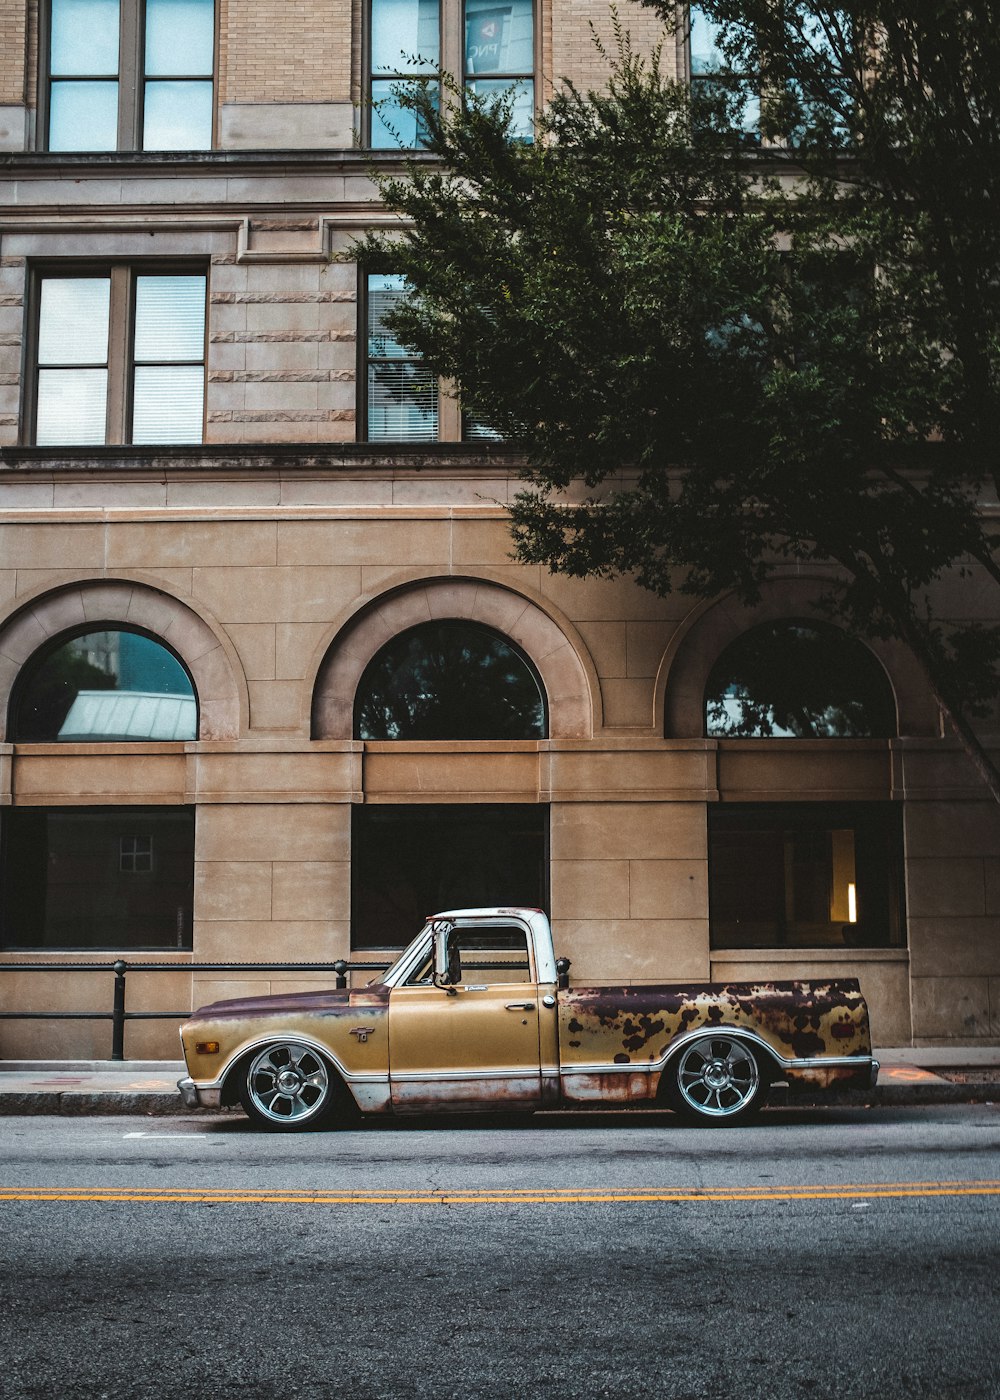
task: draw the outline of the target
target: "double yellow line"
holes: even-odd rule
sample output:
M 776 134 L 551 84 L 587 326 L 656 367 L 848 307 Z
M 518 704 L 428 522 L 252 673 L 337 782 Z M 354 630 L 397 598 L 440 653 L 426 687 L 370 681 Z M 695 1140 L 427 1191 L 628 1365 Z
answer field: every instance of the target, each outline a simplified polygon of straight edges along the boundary
M 617 1204 L 665 1203 L 680 1204 L 838 1200 L 862 1201 L 912 1198 L 1000 1196 L 1000 1181 L 880 1183 L 860 1185 L 739 1187 L 729 1188 L 531 1188 L 332 1190 L 312 1191 L 208 1188 L 0 1187 L 0 1202 L 87 1202 L 344 1206 L 399 1205 L 484 1205 Z

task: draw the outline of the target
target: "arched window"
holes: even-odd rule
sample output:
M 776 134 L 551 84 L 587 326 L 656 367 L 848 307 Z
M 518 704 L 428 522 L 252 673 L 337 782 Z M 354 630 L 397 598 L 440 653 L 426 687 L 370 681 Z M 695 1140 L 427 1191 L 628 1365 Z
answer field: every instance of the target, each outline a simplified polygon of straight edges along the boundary
M 425 740 L 538 739 L 546 735 L 545 701 L 540 681 L 524 655 L 500 634 L 481 624 L 456 619 L 423 623 L 399 634 L 378 651 L 363 673 L 355 696 L 354 737 L 372 740 Z
M 197 698 L 186 670 L 168 647 L 139 631 L 106 627 L 62 638 L 36 653 L 25 665 L 13 694 L 10 733 L 14 742 L 107 742 L 127 740 L 192 740 L 198 737 Z
M 705 693 L 706 735 L 718 738 L 835 738 L 888 737 L 895 732 L 894 698 L 885 675 L 869 650 L 833 625 L 799 620 L 784 620 L 755 626 L 727 647 L 711 670 Z

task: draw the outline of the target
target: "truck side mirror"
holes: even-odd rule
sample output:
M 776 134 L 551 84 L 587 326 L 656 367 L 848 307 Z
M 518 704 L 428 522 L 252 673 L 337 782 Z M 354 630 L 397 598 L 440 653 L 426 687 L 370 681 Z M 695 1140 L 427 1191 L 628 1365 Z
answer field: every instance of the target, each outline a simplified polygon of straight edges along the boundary
M 450 995 L 456 995 L 453 983 L 460 981 L 460 968 L 457 949 L 450 946 L 450 937 L 454 926 L 446 919 L 432 923 L 434 962 L 433 982 L 435 986 L 446 988 Z

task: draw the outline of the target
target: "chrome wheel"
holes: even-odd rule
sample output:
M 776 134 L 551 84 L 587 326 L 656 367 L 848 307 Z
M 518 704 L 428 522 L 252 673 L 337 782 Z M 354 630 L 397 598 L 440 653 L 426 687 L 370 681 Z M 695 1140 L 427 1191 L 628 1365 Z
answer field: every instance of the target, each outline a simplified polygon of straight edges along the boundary
M 291 1130 L 316 1123 L 330 1106 L 333 1090 L 328 1066 L 319 1053 L 307 1045 L 292 1041 L 282 1041 L 269 1044 L 250 1061 L 246 1071 L 241 1098 L 248 1115 L 263 1127 Z
M 701 1036 L 684 1050 L 676 1064 L 675 1084 L 678 1106 L 689 1116 L 704 1122 L 732 1121 L 749 1113 L 757 1103 L 763 1088 L 759 1066 L 753 1051 L 740 1039 L 722 1034 Z

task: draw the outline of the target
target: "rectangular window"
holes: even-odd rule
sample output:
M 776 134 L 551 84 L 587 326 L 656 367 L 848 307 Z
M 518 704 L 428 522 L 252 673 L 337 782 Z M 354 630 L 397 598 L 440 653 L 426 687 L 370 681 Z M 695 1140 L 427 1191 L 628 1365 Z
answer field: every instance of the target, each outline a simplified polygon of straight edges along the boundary
M 466 90 L 486 97 L 509 92 L 512 105 L 512 135 L 517 139 L 531 141 L 534 127 L 534 0 L 418 0 L 371 0 L 368 34 L 368 77 L 370 105 L 370 145 L 376 149 L 421 147 L 427 134 L 421 131 L 413 114 L 401 107 L 397 93 L 400 85 L 419 78 L 433 80 L 441 65 L 456 73 L 460 70 Z
M 510 93 L 512 105 L 511 133 L 517 139 L 530 141 L 533 135 L 534 119 L 534 66 L 533 0 L 507 0 L 507 4 L 498 4 L 493 0 L 465 0 L 464 82 L 467 90 L 487 98 L 502 93 Z
M 205 359 L 206 275 L 199 272 L 160 272 L 118 266 L 76 274 L 43 274 L 38 280 L 38 311 L 34 389 L 34 442 L 41 447 L 131 442 L 138 444 L 200 443 L 203 436 Z
M 759 82 L 751 75 L 735 71 L 719 47 L 720 29 L 699 6 L 690 6 L 690 73 L 693 97 L 704 96 L 742 98 L 740 122 L 747 135 L 755 139 L 759 137 L 760 115 Z
M 464 441 L 483 441 L 502 442 L 504 438 L 502 433 L 468 414 L 464 414 L 462 418 L 462 436 Z
M 142 949 L 191 949 L 192 941 L 195 812 L 189 808 L 120 808 L 10 808 L 3 814 L 2 875 L 0 882 L 0 918 L 3 948 L 40 950 L 75 949 L 126 951 Z
M 711 943 L 713 948 L 765 948 L 893 947 L 902 945 L 901 842 L 899 810 L 888 804 L 734 804 L 709 811 L 709 866 Z
M 497 906 L 547 908 L 548 806 L 538 804 L 466 805 L 356 805 L 352 825 L 352 948 L 401 948 L 414 937 L 428 914 L 455 908 Z
M 153 838 L 149 834 L 124 836 L 119 839 L 119 868 L 122 873 L 145 874 L 153 871 Z
M 439 426 L 437 378 L 420 358 L 401 345 L 385 324 L 385 317 L 397 303 L 411 294 L 405 277 L 382 273 L 367 275 L 367 358 L 366 369 L 367 391 L 367 436 L 370 441 L 414 442 L 437 441 Z
M 793 79 L 786 81 L 786 94 L 791 102 L 788 136 L 790 144 L 800 141 L 810 128 L 818 127 L 827 133 L 847 137 L 852 106 L 852 96 L 844 65 L 850 70 L 854 47 L 854 30 L 850 16 L 844 11 L 831 10 L 821 15 L 807 12 L 802 16 L 801 39 L 809 60 L 806 71 L 815 71 L 817 86 L 808 90 Z
M 415 148 L 423 144 L 424 134 L 419 128 L 413 113 L 401 107 L 395 90 L 409 79 L 432 77 L 439 65 L 441 49 L 440 40 L 441 13 L 438 0 L 372 0 L 370 20 L 370 50 L 371 146 L 376 149 Z
M 214 0 L 51 0 L 48 12 L 47 149 L 52 152 L 134 150 L 206 150 L 212 147 L 215 34 Z

